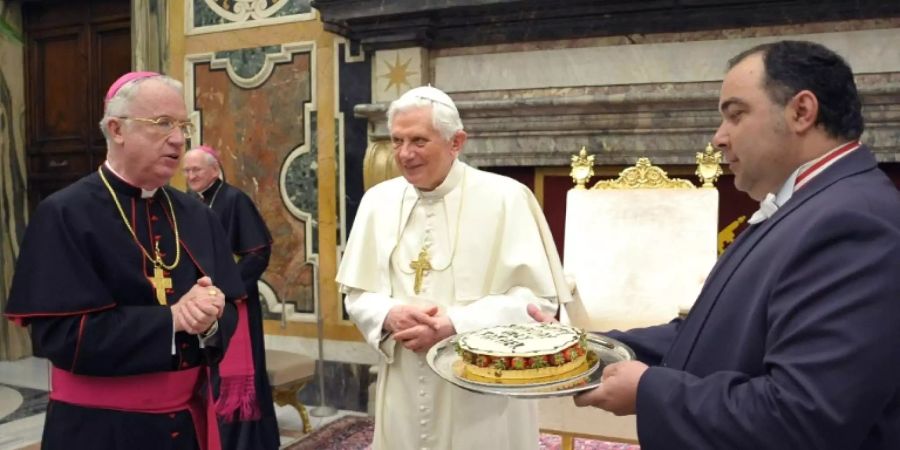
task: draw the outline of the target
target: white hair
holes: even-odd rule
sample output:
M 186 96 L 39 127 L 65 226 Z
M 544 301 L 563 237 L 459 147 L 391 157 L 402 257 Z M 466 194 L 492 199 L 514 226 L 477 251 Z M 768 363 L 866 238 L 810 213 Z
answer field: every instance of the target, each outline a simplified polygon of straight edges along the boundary
M 444 92 L 431 86 L 421 86 L 408 91 L 391 103 L 387 113 L 387 120 L 388 130 L 392 127 L 393 119 L 397 113 L 423 108 L 431 108 L 432 114 L 432 124 L 445 140 L 450 141 L 456 133 L 463 130 L 463 125 L 456 106 L 452 99 Z
M 219 162 L 214 156 L 198 147 L 196 147 L 189 150 L 185 153 L 185 157 L 189 154 L 198 153 L 202 155 L 202 159 L 205 164 L 209 166 L 213 166 L 220 170 Z
M 130 107 L 139 86 L 143 83 L 149 80 L 154 80 L 159 81 L 178 92 L 179 96 L 183 94 L 183 86 L 181 82 L 175 79 L 165 75 L 157 75 L 149 77 L 141 78 L 129 82 L 125 84 L 106 102 L 103 117 L 99 123 L 100 128 L 109 146 L 110 142 L 110 137 L 108 133 L 108 124 L 110 119 L 129 115 Z

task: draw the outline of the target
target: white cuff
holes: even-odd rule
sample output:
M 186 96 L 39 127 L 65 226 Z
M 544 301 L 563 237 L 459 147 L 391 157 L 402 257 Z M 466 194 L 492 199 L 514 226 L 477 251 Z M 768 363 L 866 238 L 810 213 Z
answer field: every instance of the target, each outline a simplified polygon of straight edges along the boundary
M 199 340 L 199 344 L 200 348 L 205 348 L 205 342 L 214 335 L 218 332 L 218 321 L 216 320 L 210 327 L 206 332 L 201 333 L 197 335 Z
M 391 363 L 395 341 L 389 335 L 385 334 L 383 328 L 385 319 L 391 308 L 400 304 L 400 302 L 386 295 L 359 290 L 350 288 L 344 299 L 347 313 L 363 335 L 367 343 L 375 349 Z
M 557 303 L 555 299 L 548 299 L 535 296 L 528 288 L 514 287 L 505 294 L 486 296 L 462 306 L 456 306 L 448 309 L 447 314 L 458 334 L 494 326 L 515 323 L 528 323 L 534 321 L 527 312 L 527 305 L 531 303 L 537 305 L 544 313 L 555 314 Z

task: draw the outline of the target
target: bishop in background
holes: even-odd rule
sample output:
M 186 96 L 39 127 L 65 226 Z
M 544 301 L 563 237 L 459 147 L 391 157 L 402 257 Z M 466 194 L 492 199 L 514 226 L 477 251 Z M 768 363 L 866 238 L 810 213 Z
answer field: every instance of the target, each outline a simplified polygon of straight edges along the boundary
M 424 355 L 431 346 L 450 335 L 502 324 L 532 322 L 524 307 L 531 301 L 547 314 L 554 314 L 558 303 L 569 298 L 555 246 L 539 206 L 528 188 L 511 179 L 475 169 L 456 159 L 467 140 L 457 108 L 449 96 L 433 87 L 418 87 L 409 91 L 392 103 L 387 114 L 395 161 L 402 175 L 374 186 L 364 195 L 336 278 L 345 296 L 347 311 L 368 342 L 381 353 L 377 391 L 374 449 L 455 448 L 534 449 L 538 447 L 537 407 L 531 402 L 469 393 L 440 380 L 426 364 Z
M 272 241 L 271 235 L 262 217 L 249 196 L 223 179 L 220 152 L 207 145 L 202 145 L 185 152 L 182 167 L 188 186 L 193 193 L 217 215 L 223 225 L 228 243 L 234 255 L 247 296 L 246 302 L 238 303 L 239 319 L 238 325 L 249 332 L 239 336 L 249 336 L 251 352 L 240 354 L 235 350 L 231 350 L 225 355 L 226 361 L 236 361 L 235 367 L 245 373 L 252 374 L 254 379 L 253 389 L 258 402 L 258 413 L 249 420 L 238 421 L 228 417 L 220 421 L 223 449 L 235 449 L 274 450 L 279 447 L 280 439 L 271 392 L 266 372 L 263 321 L 258 282 L 269 263 Z M 212 378 L 218 392 L 221 378 L 217 372 Z M 233 347 L 244 350 L 249 346 Z

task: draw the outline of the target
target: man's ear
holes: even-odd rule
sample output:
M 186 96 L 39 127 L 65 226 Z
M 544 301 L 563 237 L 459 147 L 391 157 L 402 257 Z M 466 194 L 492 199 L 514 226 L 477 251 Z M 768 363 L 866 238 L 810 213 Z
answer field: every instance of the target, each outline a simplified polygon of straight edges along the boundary
M 124 125 L 123 121 L 117 118 L 111 118 L 106 124 L 108 135 L 110 139 L 118 144 L 122 144 L 124 141 Z
M 802 90 L 795 95 L 788 103 L 787 108 L 787 121 L 791 129 L 796 133 L 801 134 L 806 132 L 815 126 L 818 115 L 819 107 L 818 99 L 810 90 Z
M 461 152 L 465 143 L 467 139 L 467 135 L 464 130 L 460 130 L 455 133 L 451 140 L 451 152 L 456 156 Z

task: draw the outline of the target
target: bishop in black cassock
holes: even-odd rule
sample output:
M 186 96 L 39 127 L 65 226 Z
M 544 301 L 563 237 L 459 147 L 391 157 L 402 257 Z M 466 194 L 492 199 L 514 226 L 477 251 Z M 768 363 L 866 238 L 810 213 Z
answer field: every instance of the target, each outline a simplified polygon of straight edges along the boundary
M 220 420 L 223 449 L 243 449 L 276 450 L 280 443 L 278 428 L 266 368 L 262 311 L 257 283 L 268 266 L 272 241 L 271 234 L 249 195 L 220 179 L 221 170 L 219 153 L 211 147 L 204 145 L 188 151 L 185 155 L 183 164 L 187 182 L 191 189 L 220 219 L 232 251 L 236 259 L 247 295 L 246 308 L 254 375 L 254 386 L 259 405 L 259 420 Z
M 175 353 L 172 349 L 172 317 L 168 308 L 160 304 L 152 281 L 154 268 L 130 235 L 98 173 L 94 173 L 47 198 L 37 209 L 27 229 L 16 268 L 7 315 L 31 325 L 35 355 L 49 359 L 56 368 L 76 374 L 98 377 L 116 377 L 187 369 L 218 362 L 236 324 L 236 312 L 231 304 L 219 322 L 218 342 L 207 341 L 202 349 L 198 337 L 182 332 L 174 333 Z M 230 301 L 244 297 L 244 289 L 216 217 L 185 194 L 170 188 L 160 188 L 149 198 L 141 198 L 141 189 L 131 186 L 103 167 L 104 174 L 129 218 L 142 247 L 150 250 L 157 241 L 164 261 L 170 262 L 175 255 L 174 216 L 183 248 L 179 264 L 166 274 L 172 286 L 164 290 L 166 306 L 175 302 L 203 276 L 210 276 Z M 51 394 L 42 448 L 130 449 L 194 448 L 194 431 L 189 413 L 161 414 L 133 413 L 83 407 L 55 400 Z M 167 194 L 175 213 L 168 211 Z
M 238 322 L 235 302 L 246 296 L 218 217 L 186 194 L 164 185 L 177 168 L 185 139 L 191 132 L 178 81 L 152 73 L 130 73 L 119 79 L 110 89 L 102 127 L 108 143 L 107 161 L 99 170 L 46 198 L 37 208 L 25 233 L 5 316 L 19 324 L 30 325 L 35 354 L 52 362 L 51 390 L 42 443 L 42 449 L 117 449 L 140 450 L 220 448 L 206 372 L 222 358 Z

